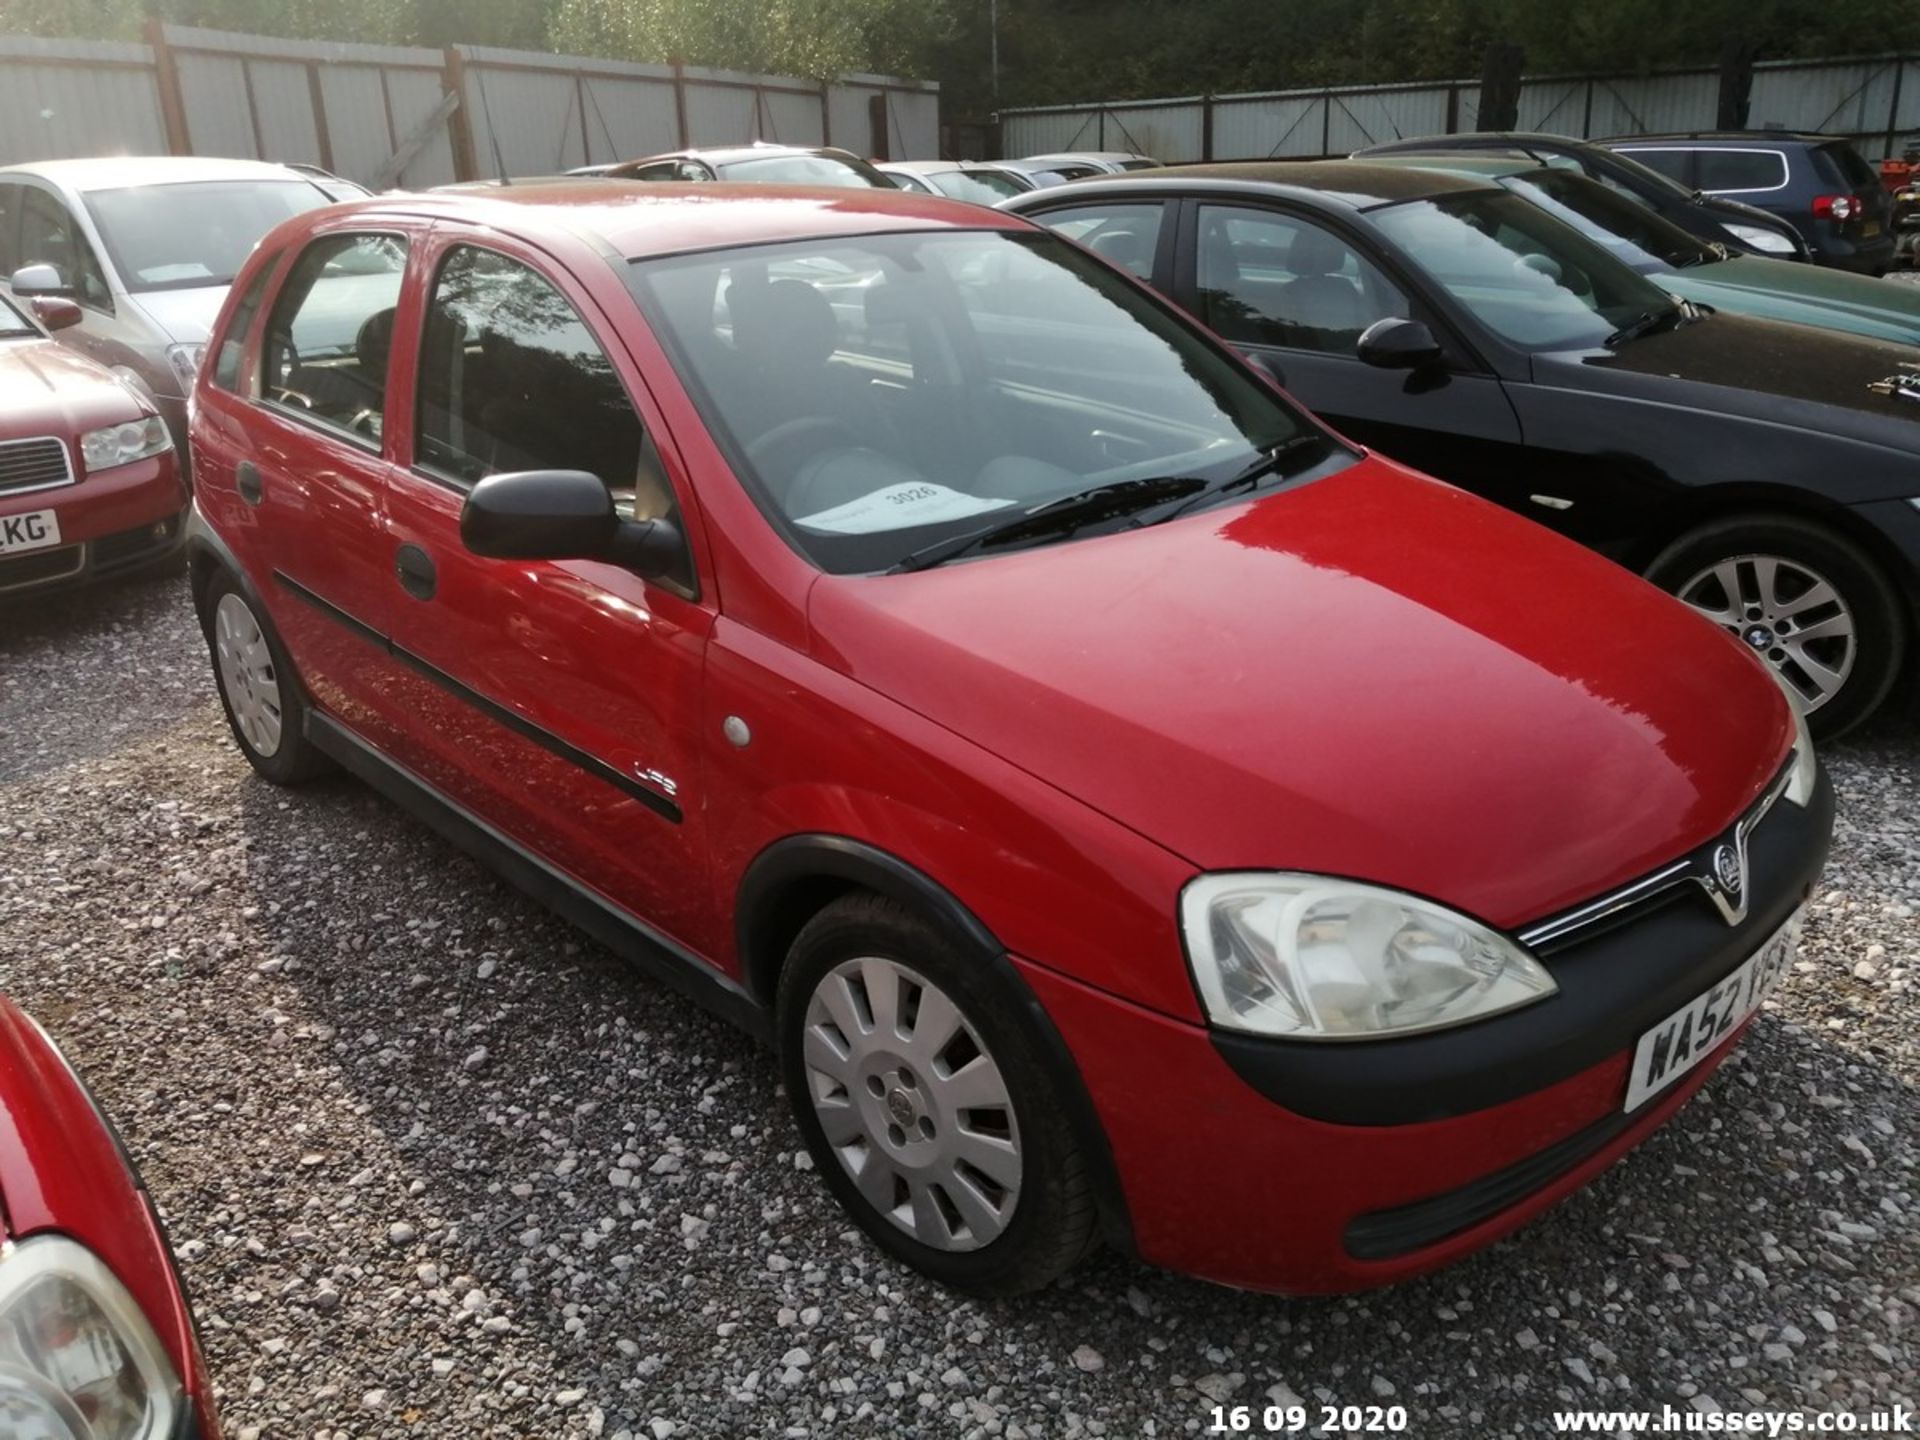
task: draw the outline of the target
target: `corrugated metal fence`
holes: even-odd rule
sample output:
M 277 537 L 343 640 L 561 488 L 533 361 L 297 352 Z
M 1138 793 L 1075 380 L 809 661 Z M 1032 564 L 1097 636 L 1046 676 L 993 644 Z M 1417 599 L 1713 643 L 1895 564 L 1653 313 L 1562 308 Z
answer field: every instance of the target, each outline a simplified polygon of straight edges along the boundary
M 826 85 L 795 78 L 464 46 L 443 50 L 268 38 L 155 23 L 142 44 L 0 36 L 0 163 L 101 154 L 197 154 L 313 163 L 368 185 L 420 187 L 461 179 L 544 173 L 683 147 L 751 141 L 840 145 L 863 154 L 922 159 L 938 153 L 938 86 L 928 83 L 857 74 Z
M 1336 156 L 1393 139 L 1476 130 L 1480 88 L 1474 80 L 1203 96 L 1011 110 L 1001 112 L 1000 153 L 1017 156 L 1075 149 L 1132 150 L 1171 162 Z M 1851 136 L 1869 158 L 1900 150 L 1907 136 L 1920 129 L 1920 57 L 1885 55 L 1813 61 L 1767 62 L 1755 66 L 1748 123 Z M 1559 76 L 1528 79 L 1522 84 L 1517 128 L 1583 137 L 1712 128 L 1718 115 L 1719 71 L 1703 69 L 1634 76 Z

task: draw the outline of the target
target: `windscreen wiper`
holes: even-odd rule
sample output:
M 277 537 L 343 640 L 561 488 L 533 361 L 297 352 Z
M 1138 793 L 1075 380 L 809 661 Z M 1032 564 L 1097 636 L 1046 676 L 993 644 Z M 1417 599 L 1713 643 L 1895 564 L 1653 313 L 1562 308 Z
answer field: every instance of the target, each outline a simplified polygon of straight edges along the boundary
M 1603 341 L 1605 347 L 1611 349 L 1666 328 L 1676 325 L 1685 317 L 1686 311 L 1681 305 L 1676 304 L 1661 310 L 1644 312 L 1634 320 L 1616 330 Z
M 981 548 L 1048 534 L 1068 533 L 1097 521 L 1131 514 L 1146 506 L 1190 495 L 1206 488 L 1207 481 L 1194 476 L 1163 476 L 1114 482 L 1064 496 L 984 528 L 936 542 L 909 554 L 885 572 L 890 574 L 927 569 Z
M 1158 524 L 1172 519 L 1207 501 L 1253 488 L 1264 477 L 1280 469 L 1289 457 L 1310 450 L 1330 450 L 1333 444 L 1331 438 L 1319 431 L 1305 431 L 1263 451 L 1257 459 L 1239 472 L 1182 500 L 1146 523 Z

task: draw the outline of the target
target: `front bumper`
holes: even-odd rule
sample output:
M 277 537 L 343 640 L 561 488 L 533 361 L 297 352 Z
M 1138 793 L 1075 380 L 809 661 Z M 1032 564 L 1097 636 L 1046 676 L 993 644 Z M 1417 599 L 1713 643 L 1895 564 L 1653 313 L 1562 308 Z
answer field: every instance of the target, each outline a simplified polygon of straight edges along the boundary
M 1111 1147 L 1136 1250 L 1149 1262 L 1239 1287 L 1295 1293 L 1339 1292 L 1395 1282 L 1463 1257 L 1514 1229 L 1597 1175 L 1681 1108 L 1737 1043 L 1737 1032 L 1677 1084 L 1630 1114 L 1623 1111 L 1633 1047 L 1641 1032 L 1733 971 L 1804 901 L 1826 857 L 1833 793 L 1823 774 L 1813 803 L 1804 811 L 1783 802 L 1753 834 L 1750 875 L 1756 900 L 1745 923 L 1730 928 L 1697 890 L 1675 891 L 1670 902 L 1546 958 L 1562 992 L 1524 1011 L 1431 1037 L 1320 1045 L 1235 1039 L 1141 1008 L 1033 964 L 1020 966 L 1079 1065 Z M 1271 1069 L 1252 1060 L 1255 1050 L 1285 1054 Z M 1515 1035 L 1485 1039 L 1512 1023 Z
M 90 583 L 162 561 L 183 547 L 188 493 L 176 463 L 176 451 L 83 477 L 74 483 L 37 491 L 0 493 L 0 517 L 51 508 L 56 511 L 63 544 L 53 548 L 0 557 L 0 600 Z

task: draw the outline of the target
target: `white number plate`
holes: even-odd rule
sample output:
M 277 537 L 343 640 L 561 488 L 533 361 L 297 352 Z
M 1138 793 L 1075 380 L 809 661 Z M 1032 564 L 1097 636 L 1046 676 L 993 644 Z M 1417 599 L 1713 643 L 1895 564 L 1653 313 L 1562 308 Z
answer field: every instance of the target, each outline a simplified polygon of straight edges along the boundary
M 1635 1051 L 1624 1109 L 1631 1112 L 1695 1067 L 1759 1007 L 1792 964 L 1803 914 L 1798 910 L 1745 964 L 1641 1036 Z
M 61 543 L 57 512 L 52 509 L 0 517 L 0 555 L 9 555 L 53 547 Z

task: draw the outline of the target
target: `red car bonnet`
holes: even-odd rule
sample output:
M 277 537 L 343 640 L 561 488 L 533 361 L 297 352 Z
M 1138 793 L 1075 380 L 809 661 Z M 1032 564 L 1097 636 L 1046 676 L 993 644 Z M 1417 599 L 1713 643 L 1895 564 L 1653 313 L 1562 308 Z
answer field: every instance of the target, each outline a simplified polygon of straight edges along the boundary
M 134 419 L 142 408 L 124 383 L 97 362 L 54 341 L 43 339 L 0 340 L 0 440 L 53 434 L 65 440 L 89 430 Z
M 1411 890 L 1505 927 L 1550 914 L 1648 872 L 1729 827 L 1783 762 L 1794 735 L 1786 700 L 1761 665 L 1699 615 L 1612 563 L 1501 509 L 1375 456 L 1331 477 L 1283 493 L 1137 531 L 1031 549 L 909 576 L 823 578 L 810 597 L 818 654 L 845 673 L 1009 760 L 1205 869 L 1308 869 Z
M 189 1316 L 170 1269 L 166 1246 L 126 1158 L 75 1074 L 37 1025 L 8 1000 L 0 998 L 0 1199 L 9 1239 L 21 1240 L 41 1232 L 58 1232 L 90 1248 L 112 1271 L 139 1304 L 182 1379 L 192 1388 L 199 1372 Z M 206 1396 L 194 1394 L 192 1398 L 210 1414 Z

